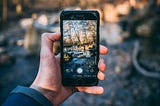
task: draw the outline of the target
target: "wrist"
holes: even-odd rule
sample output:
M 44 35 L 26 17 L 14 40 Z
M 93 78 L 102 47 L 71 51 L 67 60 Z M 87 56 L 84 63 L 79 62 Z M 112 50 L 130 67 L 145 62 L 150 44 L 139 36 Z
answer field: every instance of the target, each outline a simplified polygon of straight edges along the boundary
M 56 98 L 56 93 L 55 92 L 41 87 L 33 85 L 32 85 L 29 87 L 38 91 L 48 99 L 54 106 L 58 105 L 56 101 L 55 101 L 57 97 Z

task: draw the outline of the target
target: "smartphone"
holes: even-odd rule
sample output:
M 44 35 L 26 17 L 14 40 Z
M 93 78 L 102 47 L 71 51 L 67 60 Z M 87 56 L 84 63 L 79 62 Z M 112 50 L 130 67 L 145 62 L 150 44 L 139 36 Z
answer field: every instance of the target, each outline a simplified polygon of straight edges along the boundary
M 61 12 L 60 19 L 60 24 L 61 34 L 62 36 L 60 41 L 61 43 L 61 66 L 62 80 L 62 84 L 65 86 L 93 86 L 97 85 L 98 81 L 97 75 L 98 71 L 99 51 L 99 14 L 97 11 L 91 10 L 65 10 Z

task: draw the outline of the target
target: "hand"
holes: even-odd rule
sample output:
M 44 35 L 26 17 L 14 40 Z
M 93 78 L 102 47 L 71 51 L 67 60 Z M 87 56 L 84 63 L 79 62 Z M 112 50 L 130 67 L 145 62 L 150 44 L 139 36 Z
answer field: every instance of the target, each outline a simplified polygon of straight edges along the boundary
M 61 83 L 61 79 L 60 64 L 60 60 L 59 56 L 55 56 L 53 53 L 53 42 L 57 41 L 60 37 L 61 35 L 58 33 L 43 33 L 41 39 L 41 45 L 40 60 L 40 64 L 38 73 L 35 80 L 34 81 L 30 87 L 31 88 L 35 89 L 42 93 L 45 97 L 49 99 L 55 106 L 60 104 L 61 103 L 75 92 L 77 91 L 82 92 L 94 94 L 101 94 L 104 92 L 104 88 L 100 86 L 82 87 L 64 87 Z M 103 59 L 100 59 L 98 65 L 99 71 L 97 76 L 99 80 L 104 80 L 105 76 L 104 71 L 106 70 L 106 66 Z M 100 54 L 102 54 L 104 55 L 108 53 L 108 49 L 103 46 L 100 46 Z

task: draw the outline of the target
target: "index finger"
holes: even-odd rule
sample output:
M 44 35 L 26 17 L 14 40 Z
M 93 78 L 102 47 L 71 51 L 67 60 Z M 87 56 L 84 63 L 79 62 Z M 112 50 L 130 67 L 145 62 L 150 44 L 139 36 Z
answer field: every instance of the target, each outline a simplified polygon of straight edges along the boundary
M 41 37 L 41 49 L 40 54 L 41 60 L 48 59 L 49 58 L 53 58 L 54 57 L 53 52 L 53 42 L 57 41 L 60 37 L 61 36 L 60 33 L 43 33 Z

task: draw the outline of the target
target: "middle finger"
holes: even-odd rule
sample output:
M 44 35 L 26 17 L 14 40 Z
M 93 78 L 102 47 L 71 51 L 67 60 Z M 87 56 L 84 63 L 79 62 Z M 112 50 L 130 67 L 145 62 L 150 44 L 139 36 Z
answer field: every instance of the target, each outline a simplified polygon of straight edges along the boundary
M 104 72 L 106 69 L 106 65 L 104 61 L 104 59 L 100 58 L 99 62 L 98 63 L 98 67 L 100 71 Z

